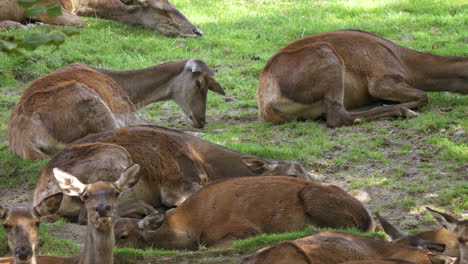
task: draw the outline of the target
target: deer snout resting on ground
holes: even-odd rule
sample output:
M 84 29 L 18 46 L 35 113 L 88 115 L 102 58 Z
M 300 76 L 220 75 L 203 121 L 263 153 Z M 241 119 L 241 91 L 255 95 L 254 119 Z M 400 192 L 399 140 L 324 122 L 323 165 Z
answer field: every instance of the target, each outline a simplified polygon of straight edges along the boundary
M 253 254 L 244 258 L 242 264 L 265 264 L 269 263 L 282 264 L 290 263 L 319 264 L 335 264 L 339 263 L 368 264 L 374 263 L 385 264 L 409 263 L 420 264 L 450 264 L 454 261 L 449 257 L 428 252 L 429 251 L 373 239 L 357 235 L 334 231 L 328 231 L 292 241 L 284 241 L 260 250 Z
M 356 30 L 342 30 L 318 34 L 294 41 L 282 49 L 269 60 L 261 73 L 257 93 L 260 120 L 282 123 L 298 119 L 315 119 L 324 116 L 329 127 L 351 125 L 356 122 L 371 120 L 383 117 L 412 116 L 418 114 L 411 110 L 428 103 L 427 91 L 445 91 L 468 94 L 468 58 L 441 56 L 418 52 L 398 45 L 390 41 L 368 32 Z M 381 101 L 392 101 L 398 104 L 377 107 L 361 111 L 357 109 L 374 105 Z
M 196 59 L 186 59 L 139 70 L 121 71 L 114 71 L 92 68 L 85 65 L 75 64 L 67 66 L 34 81 L 24 93 L 9 118 L 8 138 L 12 151 L 22 159 L 36 160 L 55 153 L 64 148 L 66 144 L 91 134 L 131 125 L 146 124 L 151 124 L 136 113 L 137 109 L 154 102 L 172 99 L 179 105 L 190 120 L 194 127 L 201 128 L 205 125 L 206 102 L 208 90 L 224 95 L 225 93 L 213 77 L 213 72 L 203 61 Z
M 379 214 L 377 212 L 376 215 L 380 223 L 386 234 L 388 234 L 391 238 L 393 243 L 424 249 L 445 254 L 446 255 L 454 257 L 459 257 L 459 244 L 457 240 L 457 236 L 453 233 L 442 227 L 412 235 L 412 234 L 407 235 L 402 233 L 394 226 Z
M 136 215 L 140 217 L 152 213 L 152 208 L 161 206 L 172 207 L 177 206 L 207 183 L 218 180 L 241 176 L 284 175 L 312 179 L 311 175 L 301 166 L 296 162 L 267 159 L 237 152 L 176 130 L 155 126 L 132 126 L 88 136 L 61 152 L 50 160 L 40 175 L 34 194 L 34 204 L 38 204 L 46 197 L 61 191 L 53 176 L 52 170 L 55 166 L 61 168 L 74 175 L 83 183 L 90 183 L 102 180 L 117 180 L 120 174 L 135 163 L 141 166 L 139 183 L 132 190 L 122 195 L 119 215 L 124 216 Z M 82 202 L 65 195 L 57 215 L 87 220 L 82 213 Z
M 35 251 L 38 244 L 38 230 L 40 222 L 40 217 L 54 214 L 59 208 L 63 195 L 59 193 L 46 198 L 34 208 L 20 207 L 7 208 L 0 206 L 0 218 L 3 222 L 3 226 L 7 234 L 8 244 L 11 251 L 12 257 L 0 259 L 0 263 L 5 263 L 7 259 L 11 264 L 36 264 L 36 258 Z
M 26 27 L 19 22 L 24 22 L 26 19 L 25 12 L 24 8 L 19 5 L 18 0 L 0 0 L 0 30 L 4 29 L 15 28 L 24 28 Z M 77 26 L 80 27 L 85 25 L 84 20 L 74 15 L 63 8 L 61 8 L 62 15 L 58 16 L 48 16 L 46 11 L 43 12 L 32 18 L 47 24 Z M 51 0 L 47 0 L 37 5 L 55 3 L 55 1 Z
M 261 177 L 243 177 L 216 182 L 205 186 L 178 207 L 165 213 L 156 213 L 139 221 L 135 219 L 118 219 L 115 225 L 116 245 L 121 246 L 133 246 L 141 248 L 152 246 L 157 248 L 174 249 L 197 249 L 202 244 L 211 247 L 229 247 L 233 241 L 264 233 L 277 233 L 303 230 L 307 226 L 356 228 L 363 231 L 374 230 L 374 222 L 365 207 L 356 199 L 337 186 L 325 186 L 303 179 L 280 176 L 263 176 Z

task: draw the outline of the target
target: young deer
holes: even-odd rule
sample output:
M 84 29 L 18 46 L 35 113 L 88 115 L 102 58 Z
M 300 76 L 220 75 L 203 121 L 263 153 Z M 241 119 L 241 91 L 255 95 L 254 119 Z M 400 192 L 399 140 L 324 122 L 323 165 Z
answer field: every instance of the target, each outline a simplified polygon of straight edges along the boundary
M 391 237 L 393 243 L 424 249 L 436 252 L 442 253 L 449 256 L 455 257 L 459 256 L 459 244 L 457 240 L 457 236 L 453 233 L 442 227 L 435 229 L 423 232 L 416 234 L 403 234 L 394 226 L 385 219 L 380 214 L 376 213 L 376 216 L 385 232 L 387 234 Z
M 426 210 L 430 212 L 437 221 L 445 228 L 449 231 L 455 234 L 459 243 L 459 255 L 455 263 L 456 264 L 468 264 L 468 219 L 463 220 L 459 220 L 453 216 L 440 212 L 434 210 L 427 207 L 426 206 Z
M 356 30 L 339 30 L 315 35 L 294 41 L 282 49 L 269 60 L 261 72 L 257 94 L 260 120 L 282 123 L 297 119 L 316 119 L 324 115 L 328 126 L 332 127 L 350 125 L 356 122 L 370 120 L 383 117 L 412 116 L 418 114 L 410 110 L 426 104 L 429 100 L 425 92 L 436 91 L 446 91 L 468 94 L 468 57 L 459 57 L 439 56 L 415 51 L 398 45 L 390 41 L 368 32 Z M 357 111 L 357 109 L 374 105 L 386 101 L 392 101 L 398 104 L 375 107 L 369 110 Z
M 38 244 L 38 229 L 40 222 L 40 217 L 54 214 L 59 208 L 63 195 L 59 193 L 49 196 L 36 206 L 32 208 L 20 207 L 7 208 L 0 206 L 0 218 L 3 222 L 3 226 L 7 234 L 8 244 L 13 257 L 7 258 L 12 264 L 37 264 L 35 252 Z M 4 263 L 1 258 L 0 263 Z
M 151 124 L 135 112 L 137 109 L 154 102 L 165 100 L 173 100 L 179 105 L 190 120 L 194 127 L 203 128 L 206 121 L 206 108 L 207 94 L 209 90 L 225 95 L 225 93 L 213 77 L 214 73 L 203 61 L 196 59 L 188 59 L 166 63 L 145 69 L 125 71 L 114 71 L 93 68 L 80 64 L 72 64 L 40 78 L 34 81 L 24 93 L 15 108 L 10 115 L 8 122 L 8 137 L 11 149 L 15 154 L 24 159 L 36 160 L 55 153 L 64 148 L 67 144 L 91 134 L 131 125 L 146 124 Z
M 179 131 L 156 126 L 133 126 L 88 136 L 61 152 L 50 160 L 41 174 L 34 195 L 34 204 L 40 203 L 43 198 L 61 191 L 52 174 L 53 167 L 59 167 L 73 174 L 84 183 L 88 183 L 103 180 L 116 180 L 123 170 L 135 163 L 141 166 L 141 178 L 138 184 L 130 191 L 123 195 L 119 212 L 120 216 L 138 215 L 143 217 L 151 213 L 152 207 L 173 207 L 177 206 L 207 183 L 223 179 L 245 176 L 276 175 L 281 175 L 312 179 L 311 175 L 297 162 L 267 159 L 235 151 L 212 143 Z M 82 223 L 86 219 L 83 214 L 82 202 L 76 199 L 72 199 L 66 195 L 63 200 L 58 215 L 76 218 Z
M 356 199 L 337 186 L 325 186 L 306 180 L 297 178 L 280 176 L 264 176 L 260 177 L 245 177 L 230 179 L 209 184 L 190 197 L 181 205 L 167 212 L 153 214 L 139 221 L 135 219 L 118 219 L 115 225 L 116 245 L 121 246 L 132 246 L 142 248 L 150 246 L 168 249 L 197 249 L 202 244 L 211 247 L 228 247 L 233 241 L 264 233 L 276 233 L 302 230 L 307 226 L 356 228 L 363 231 L 373 230 L 374 222 L 365 207 Z
M 350 261 L 359 261 L 348 263 L 353 263 L 369 264 L 373 263 L 392 264 L 400 263 L 431 264 L 448 264 L 454 261 L 445 255 L 428 255 L 428 251 L 402 245 L 391 243 L 357 235 L 342 232 L 332 231 L 328 231 L 292 241 L 284 241 L 260 250 L 253 254 L 244 258 L 242 264 L 262 264 L 273 263 L 277 264 L 288 263 L 315 264 L 329 264 L 346 263 Z

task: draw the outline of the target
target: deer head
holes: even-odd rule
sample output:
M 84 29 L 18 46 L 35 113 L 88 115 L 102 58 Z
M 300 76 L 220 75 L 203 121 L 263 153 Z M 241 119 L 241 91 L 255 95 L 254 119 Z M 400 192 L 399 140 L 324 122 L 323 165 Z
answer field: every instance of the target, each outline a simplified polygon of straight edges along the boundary
M 59 193 L 45 198 L 42 202 L 33 208 L 21 207 L 15 207 L 10 209 L 0 206 L 0 220 L 2 220 L 4 228 L 7 234 L 8 244 L 12 253 L 14 264 L 19 263 L 24 264 L 35 263 L 35 250 L 38 244 L 38 230 L 40 222 L 40 217 L 54 214 L 59 208 L 63 195 Z
M 208 66 L 203 61 L 196 59 L 190 59 L 185 65 L 184 69 L 175 82 L 172 91 L 173 97 L 175 101 L 182 109 L 194 127 L 199 128 L 204 128 L 206 121 L 206 108 L 207 94 L 209 90 L 225 96 L 224 91 L 213 77 L 214 74 Z
M 165 213 L 161 212 L 156 212 L 140 220 L 129 218 L 122 218 L 117 220 L 114 226 L 115 232 L 115 239 L 117 247 L 125 247 L 146 248 L 152 246 L 146 239 L 145 241 L 144 232 L 149 231 L 154 231 L 160 228 L 165 218 Z
M 167 0 L 122 0 L 120 1 L 126 5 L 133 6 L 140 6 L 141 11 L 138 15 L 140 20 L 143 25 L 165 35 L 173 36 L 194 37 L 203 35 L 203 32 L 198 28 L 191 24 L 192 23 Z

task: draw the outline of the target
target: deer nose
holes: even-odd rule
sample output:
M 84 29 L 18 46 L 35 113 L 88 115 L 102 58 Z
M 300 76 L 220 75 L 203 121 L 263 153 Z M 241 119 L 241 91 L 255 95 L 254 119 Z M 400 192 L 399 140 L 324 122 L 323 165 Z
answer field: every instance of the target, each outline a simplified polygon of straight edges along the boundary
M 193 33 L 194 33 L 198 36 L 202 36 L 204 34 L 199 28 L 195 27 L 193 31 Z
M 17 247 L 15 250 L 15 256 L 21 260 L 23 261 L 29 259 L 31 257 L 32 253 L 32 249 L 29 247 Z
M 95 207 L 95 211 L 100 215 L 98 216 L 105 217 L 106 217 L 110 211 L 111 210 L 111 206 L 108 204 L 100 204 Z

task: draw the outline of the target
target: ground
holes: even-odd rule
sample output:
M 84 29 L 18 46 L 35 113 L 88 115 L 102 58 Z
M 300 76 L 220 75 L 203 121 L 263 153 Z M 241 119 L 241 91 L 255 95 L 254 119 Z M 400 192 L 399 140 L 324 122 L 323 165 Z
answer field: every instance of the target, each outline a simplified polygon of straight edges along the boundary
M 300 161 L 314 175 L 317 182 L 341 186 L 364 202 L 372 213 L 378 212 L 405 231 L 438 226 L 425 210 L 427 206 L 466 217 L 468 206 L 468 97 L 444 92 L 429 94 L 429 104 L 416 110 L 421 115 L 408 119 L 386 119 L 336 129 L 327 128 L 323 120 L 289 123 L 282 125 L 258 122 L 255 94 L 259 72 L 269 57 L 286 44 L 300 37 L 337 29 L 356 28 L 373 32 L 404 46 L 420 51 L 443 55 L 468 56 L 466 22 L 468 18 L 468 7 L 456 1 L 306 1 L 236 1 L 206 0 L 202 6 L 195 0 L 172 1 L 191 21 L 205 32 L 205 36 L 196 39 L 170 38 L 154 34 L 148 30 L 94 18 L 87 18 L 88 27 L 80 30 L 80 35 L 71 37 L 57 50 L 51 47 L 43 48 L 17 56 L 0 55 L 0 205 L 30 205 L 38 175 L 48 160 L 34 162 L 22 161 L 10 152 L 6 138 L 8 116 L 24 90 L 34 79 L 70 63 L 78 62 L 109 69 L 137 69 L 188 57 L 199 57 L 216 71 L 216 78 L 226 92 L 226 96 L 209 94 L 206 129 L 197 130 L 191 128 L 181 110 L 172 102 L 155 103 L 139 110 L 146 118 L 160 125 L 205 133 L 204 139 L 239 151 L 269 158 Z M 41 235 L 46 238 L 40 254 L 70 255 L 80 248 L 54 238 L 59 237 L 81 245 L 85 228 L 62 221 L 51 225 L 44 225 Z M 193 263 L 195 258 L 206 262 L 205 256 L 177 253 L 177 257 L 165 255 L 166 262 Z M 225 256 L 208 256 L 214 263 L 240 260 L 238 254 L 230 252 Z M 0 255 L 8 253 L 5 243 L 0 243 Z M 26 31 L 11 30 L 7 33 L 22 36 Z M 154 260 L 141 257 L 139 261 L 146 263 Z M 42 32 L 46 29 L 34 28 L 31 32 Z

